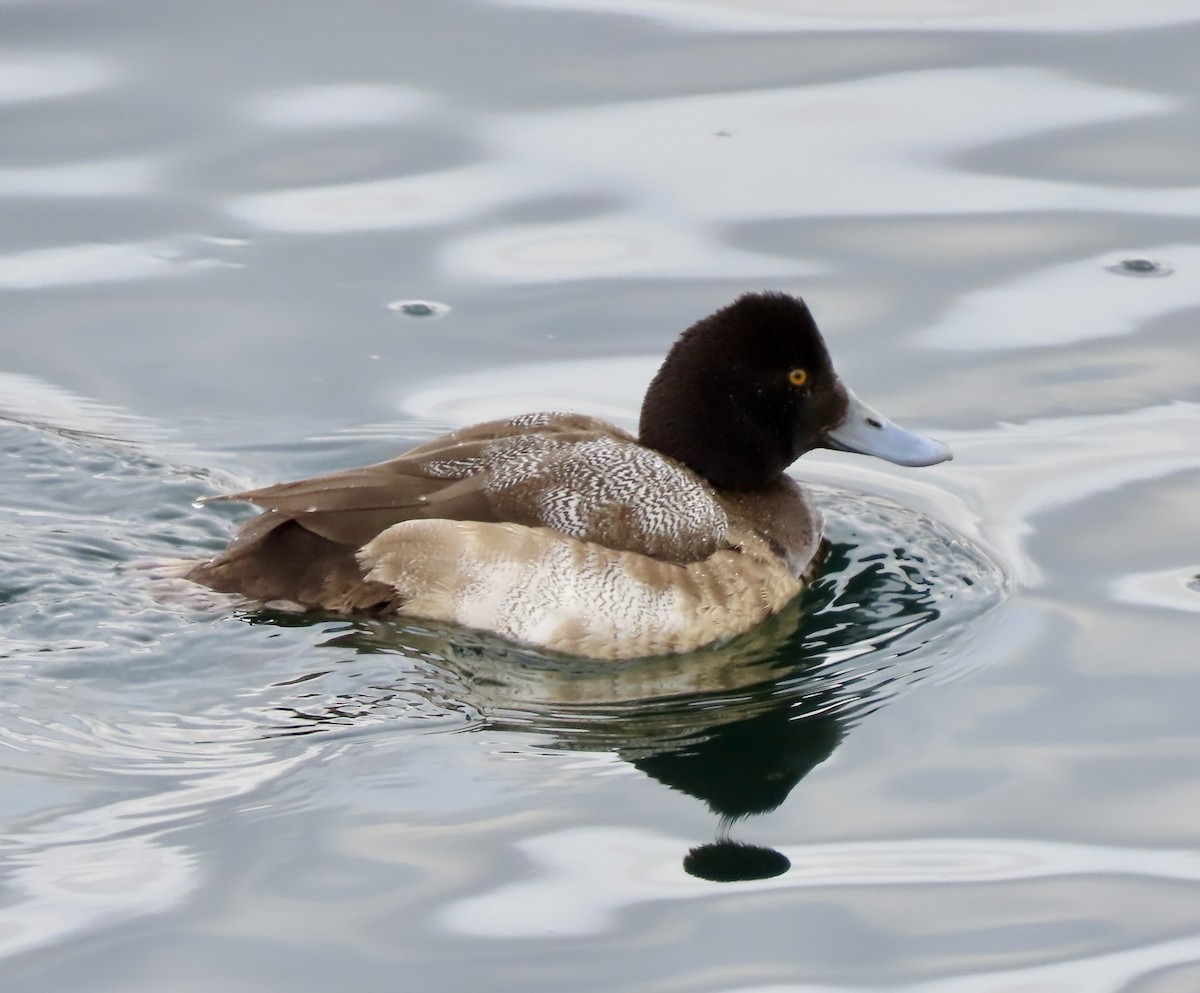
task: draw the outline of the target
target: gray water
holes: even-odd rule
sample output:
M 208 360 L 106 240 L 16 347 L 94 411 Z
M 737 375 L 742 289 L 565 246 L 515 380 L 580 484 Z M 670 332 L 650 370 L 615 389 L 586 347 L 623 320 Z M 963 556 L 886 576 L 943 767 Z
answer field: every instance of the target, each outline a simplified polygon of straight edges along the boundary
M 6 991 L 517 990 L 1192 993 L 1200 984 L 1197 481 L 1200 476 L 1200 119 L 1200 10 L 1194 2 L 977 4 L 698 0 L 520 0 L 415 4 L 12 0 L 0 5 L 0 799 L 0 988 Z M 844 379 L 888 415 L 951 443 L 954 462 L 914 471 L 821 452 L 794 467 L 826 512 L 831 549 L 822 577 L 795 607 L 751 635 L 685 658 L 600 667 L 527 653 L 474 633 L 419 625 L 259 615 L 158 578 L 156 563 L 220 549 L 246 509 L 192 504 L 202 495 L 381 459 L 457 424 L 523 410 L 570 407 L 632 424 L 643 387 L 678 330 L 749 288 L 802 292 L 820 321 Z

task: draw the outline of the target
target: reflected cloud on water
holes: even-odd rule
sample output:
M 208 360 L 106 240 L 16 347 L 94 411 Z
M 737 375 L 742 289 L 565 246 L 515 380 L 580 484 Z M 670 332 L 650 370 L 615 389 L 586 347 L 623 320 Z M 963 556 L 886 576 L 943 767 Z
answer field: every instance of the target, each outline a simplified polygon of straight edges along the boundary
M 0 50 L 0 106 L 66 97 L 95 92 L 110 84 L 119 74 L 115 65 L 93 56 L 71 53 L 39 52 L 35 57 L 27 48 L 18 52 Z
M 1012 281 L 963 295 L 943 319 L 913 335 L 915 344 L 934 349 L 985 351 L 1060 347 L 1087 340 L 1133 334 L 1156 318 L 1195 306 L 1195 287 L 1186 279 L 1162 278 L 1175 269 L 1195 271 L 1200 265 L 1200 247 L 1192 245 L 1169 245 L 1126 254 L 1136 257 L 1144 253 L 1149 259 L 1165 258 L 1172 269 L 1160 264 L 1153 279 L 1113 279 L 1114 274 L 1138 274 L 1136 269 L 1122 271 L 1118 260 L 1110 253 L 1037 270 Z M 1033 313 L 1040 315 L 1037 321 L 1027 319 Z
M 151 159 L 116 159 L 65 165 L 43 165 L 28 167 L 0 167 L 0 197 L 24 197 L 71 198 L 90 197 L 133 197 L 152 192 L 157 185 L 160 175 L 160 163 Z
M 393 125 L 420 119 L 431 113 L 433 102 L 428 94 L 412 88 L 382 84 L 332 84 L 271 91 L 251 100 L 247 112 L 250 119 L 282 129 L 352 128 L 384 124 Z
M 106 243 L 80 244 L 26 251 L 0 256 L 0 289 L 40 289 L 104 283 L 114 283 L 179 275 L 220 266 L 234 266 L 238 263 L 200 255 L 189 258 L 182 245 L 183 239 L 174 242 Z
M 795 279 L 825 272 L 828 266 L 772 257 L 727 246 L 706 227 L 657 223 L 633 216 L 610 215 L 598 220 L 581 220 L 556 224 L 508 226 L 458 238 L 444 250 L 441 261 L 445 273 L 465 281 L 483 281 L 510 284 L 547 282 L 557 278 L 578 279 L 625 278 L 643 280 L 682 277 Z
M 944 0 L 908 0 L 901 8 L 888 0 L 853 0 L 834 7 L 815 0 L 605 0 L 490 0 L 501 6 L 627 14 L 662 22 L 683 30 L 733 32 L 821 30 L 852 31 L 909 30 L 931 31 L 996 30 L 1035 31 L 1108 31 L 1194 21 L 1197 12 L 1190 0 L 1158 0 L 1135 8 L 1118 0 L 1102 0 L 1081 4 L 1072 0 L 1045 0 L 1039 3 L 980 2 L 969 4 L 949 3 Z

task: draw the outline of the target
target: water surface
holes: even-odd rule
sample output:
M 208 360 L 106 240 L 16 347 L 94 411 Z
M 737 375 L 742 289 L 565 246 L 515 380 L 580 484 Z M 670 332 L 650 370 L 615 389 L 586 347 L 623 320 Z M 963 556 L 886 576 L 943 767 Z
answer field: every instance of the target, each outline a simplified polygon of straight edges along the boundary
M 1200 470 L 1196 271 L 1200 255 L 1194 4 L 847 4 L 513 0 L 386 9 L 379 5 L 30 0 L 0 5 L 0 287 L 5 309 L 0 376 L 0 976 L 5 991 L 320 990 L 352 980 L 361 988 L 684 991 L 1193 991 L 1200 980 L 1196 650 L 1200 596 L 1195 497 Z M 254 614 L 159 579 L 147 563 L 218 550 L 245 510 L 192 505 L 200 495 L 381 459 L 454 425 L 504 413 L 566 405 L 633 424 L 641 391 L 675 334 L 694 319 L 754 287 L 804 293 L 848 382 L 884 412 L 951 443 L 955 462 L 915 472 L 825 452 L 795 466 L 826 513 L 831 548 L 823 576 L 793 609 L 752 634 L 685 659 L 598 666 L 543 657 L 467 632 L 425 626 Z

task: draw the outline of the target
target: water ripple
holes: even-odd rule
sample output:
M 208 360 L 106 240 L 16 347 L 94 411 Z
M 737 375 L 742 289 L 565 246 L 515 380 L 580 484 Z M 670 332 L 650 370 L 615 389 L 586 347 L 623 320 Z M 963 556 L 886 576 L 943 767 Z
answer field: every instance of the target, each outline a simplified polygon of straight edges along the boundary
M 393 85 L 371 84 L 340 84 L 336 85 L 310 86 L 271 91 L 249 101 L 248 116 L 253 120 L 279 128 L 303 130 L 335 128 L 346 128 L 405 123 L 425 117 L 432 111 L 430 98 L 421 91 Z
M 607 0 L 490 0 L 502 6 L 628 14 L 665 23 L 680 29 L 725 32 L 802 31 L 989 31 L 1097 32 L 1189 23 L 1197 19 L 1195 6 L 1187 0 L 1156 0 L 1134 7 L 1119 0 L 1105 0 L 1083 4 L 1070 0 L 1044 0 L 1038 3 L 979 2 L 965 5 L 937 0 L 907 0 L 901 9 L 888 0 L 848 0 L 835 8 L 816 0 Z
M 1191 850 L 1145 849 L 1048 841 L 976 838 L 922 839 L 822 844 L 783 847 L 792 867 L 786 876 L 730 883 L 715 897 L 712 887 L 684 872 L 673 855 L 687 843 L 647 831 L 580 827 L 523 839 L 516 845 L 535 868 L 528 879 L 453 901 L 438 914 L 442 925 L 458 933 L 492 937 L 537 937 L 594 934 L 612 927 L 617 917 L 643 904 L 660 900 L 736 900 L 742 893 L 772 890 L 806 890 L 836 887 L 993 885 L 1079 875 L 1151 877 L 1190 883 L 1200 882 L 1200 855 Z
M 522 197 L 546 193 L 546 185 L 533 175 L 524 175 L 490 165 L 477 165 L 406 176 L 273 191 L 234 198 L 226 204 L 226 211 L 234 217 L 259 229 L 297 233 L 338 233 L 445 224 L 462 221 Z
M 128 197 L 150 193 L 158 184 L 162 164 L 152 159 L 115 159 L 64 165 L 45 165 L 34 167 L 0 167 L 0 196 L 9 197 L 81 198 Z
M 0 50 L 0 105 L 58 98 L 92 92 L 109 85 L 118 74 L 114 66 L 103 60 L 90 56 L 75 54 L 42 52 L 32 59 L 25 50 L 18 55 Z
M 943 319 L 914 335 L 913 342 L 929 348 L 980 351 L 1058 347 L 1099 338 L 1133 334 L 1160 316 L 1195 306 L 1196 294 L 1188 279 L 1111 279 L 1114 253 L 1108 253 L 1058 265 L 977 292 L 964 295 Z M 1200 247 L 1192 245 L 1171 245 L 1123 253 L 1165 258 L 1177 269 L 1193 272 L 1200 268 Z
M 82 244 L 26 251 L 0 256 L 0 289 L 28 289 L 119 282 L 183 274 L 217 266 L 234 264 L 210 258 L 186 258 L 179 248 L 167 242 L 143 242 L 122 244 Z

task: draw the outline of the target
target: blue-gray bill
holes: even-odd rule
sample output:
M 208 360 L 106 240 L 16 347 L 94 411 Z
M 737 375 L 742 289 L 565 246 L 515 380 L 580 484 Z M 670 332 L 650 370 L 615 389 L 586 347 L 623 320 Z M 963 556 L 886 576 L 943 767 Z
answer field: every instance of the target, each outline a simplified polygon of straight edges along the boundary
M 847 387 L 847 408 L 843 421 L 825 434 L 826 446 L 832 449 L 874 456 L 904 466 L 927 466 L 950 460 L 953 456 L 948 446 L 939 441 L 906 429 L 892 422 L 859 399 Z

